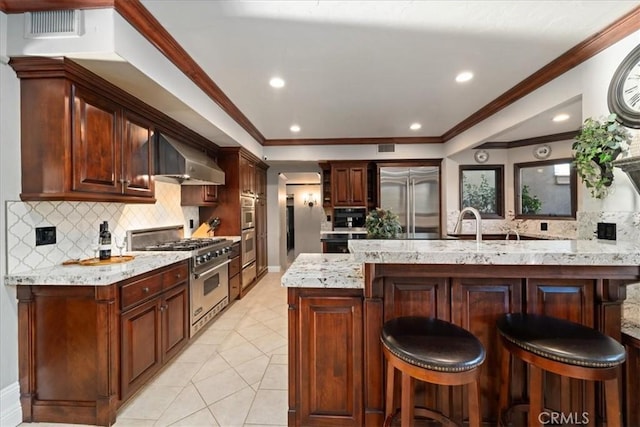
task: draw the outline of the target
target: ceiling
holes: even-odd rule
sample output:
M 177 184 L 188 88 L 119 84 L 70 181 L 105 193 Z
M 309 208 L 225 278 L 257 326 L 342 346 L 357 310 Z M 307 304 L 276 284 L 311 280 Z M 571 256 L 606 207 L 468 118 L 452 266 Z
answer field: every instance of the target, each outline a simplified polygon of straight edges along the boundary
M 266 139 L 302 139 L 440 136 L 568 50 L 599 31 L 639 5 L 638 1 L 437 1 L 268 1 L 140 0 L 143 4 L 231 100 Z M 550 106 L 547 113 L 497 135 L 495 140 L 521 139 L 578 129 L 581 121 L 580 99 L 573 99 L 560 106 Z M 566 109 L 570 111 L 570 120 L 559 125 L 550 121 L 548 116 Z M 473 71 L 474 79 L 462 84 L 454 82 L 456 74 L 465 70 Z M 280 89 L 271 88 L 268 81 L 275 76 L 283 78 L 286 85 Z M 418 131 L 408 129 L 414 121 L 423 125 Z M 299 133 L 289 131 L 292 124 L 300 125 Z

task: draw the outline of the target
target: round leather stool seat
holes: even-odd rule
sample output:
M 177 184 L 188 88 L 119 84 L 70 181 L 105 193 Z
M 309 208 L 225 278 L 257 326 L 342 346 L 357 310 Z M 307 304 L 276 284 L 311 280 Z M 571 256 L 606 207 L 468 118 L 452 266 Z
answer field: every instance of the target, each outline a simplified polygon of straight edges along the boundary
M 427 383 L 450 386 L 467 386 L 468 427 L 480 427 L 480 390 L 479 386 L 480 368 L 485 358 L 485 350 L 480 341 L 470 332 L 451 323 L 437 319 L 425 317 L 410 316 L 392 319 L 384 323 L 380 336 L 383 352 L 387 362 L 385 415 L 385 426 L 391 425 L 397 407 L 394 400 L 395 393 L 396 371 L 401 375 L 401 404 L 399 412 L 401 416 L 401 427 L 415 426 L 414 416 L 435 420 L 445 426 L 460 426 L 464 423 L 460 418 L 457 422 L 438 410 L 414 405 L 414 381 L 422 381 Z
M 383 325 L 381 336 L 382 343 L 392 353 L 403 361 L 426 369 L 445 372 L 457 372 L 471 370 L 481 365 L 485 358 L 485 350 L 479 340 L 472 334 L 466 330 L 450 323 L 437 319 L 422 317 L 412 316 L 393 319 Z
M 515 345 L 540 356 L 553 360 L 574 365 L 589 367 L 610 367 L 622 364 L 625 360 L 625 349 L 620 343 L 594 329 L 570 321 L 539 315 L 518 313 L 516 314 L 508 314 L 500 318 L 497 323 L 498 330 L 503 337 Z
M 543 426 L 539 416 L 545 408 L 544 372 L 554 373 L 561 377 L 558 402 L 562 406 L 557 410 L 562 413 L 568 413 L 572 410 L 570 399 L 561 397 L 569 395 L 569 378 L 604 382 L 607 427 L 620 427 L 621 415 L 619 391 L 619 366 L 625 361 L 626 355 L 624 347 L 614 339 L 592 328 L 566 320 L 542 315 L 519 313 L 510 313 L 499 318 L 496 325 L 500 335 L 503 349 L 501 361 L 501 383 L 499 403 L 499 426 L 509 423 L 511 411 L 523 406 L 528 412 L 528 426 Z M 511 356 L 517 357 L 528 365 L 528 389 L 529 403 L 524 405 L 509 405 L 510 394 Z M 583 414 L 595 414 L 596 400 L 593 396 L 584 400 Z M 590 426 L 596 421 L 591 417 Z

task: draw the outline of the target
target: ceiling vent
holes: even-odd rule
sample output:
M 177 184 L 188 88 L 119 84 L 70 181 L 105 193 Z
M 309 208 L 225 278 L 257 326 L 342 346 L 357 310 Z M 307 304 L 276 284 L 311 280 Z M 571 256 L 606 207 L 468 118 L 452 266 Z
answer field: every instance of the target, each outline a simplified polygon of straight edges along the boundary
M 82 10 L 52 10 L 50 11 L 43 11 L 29 12 L 25 13 L 25 38 L 40 39 L 78 37 L 83 34 Z
M 395 152 L 395 144 L 378 144 L 378 153 L 388 153 Z

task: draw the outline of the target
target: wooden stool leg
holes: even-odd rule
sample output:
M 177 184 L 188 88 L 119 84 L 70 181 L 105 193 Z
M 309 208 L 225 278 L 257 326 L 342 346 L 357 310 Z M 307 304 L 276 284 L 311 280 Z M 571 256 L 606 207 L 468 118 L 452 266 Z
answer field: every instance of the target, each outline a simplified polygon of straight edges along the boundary
M 478 378 L 476 380 L 468 384 L 469 425 L 469 427 L 480 427 L 480 402 Z
M 529 427 L 541 426 L 542 425 L 539 418 L 543 408 L 543 370 L 533 365 L 529 365 L 530 378 L 529 391 Z
M 618 379 L 613 379 L 604 381 L 605 389 L 606 412 L 607 426 L 610 427 L 621 427 L 621 410 L 619 390 Z
M 500 384 L 499 397 L 498 426 L 505 425 L 504 411 L 506 411 L 509 405 L 511 373 L 511 355 L 507 349 L 501 346 Z
M 414 423 L 414 401 L 413 378 L 409 375 L 403 372 L 402 375 L 401 406 L 401 427 L 412 427 Z
M 394 405 L 394 389 L 395 369 L 390 361 L 387 361 L 386 391 L 385 414 L 385 421 L 393 414 L 395 408 Z

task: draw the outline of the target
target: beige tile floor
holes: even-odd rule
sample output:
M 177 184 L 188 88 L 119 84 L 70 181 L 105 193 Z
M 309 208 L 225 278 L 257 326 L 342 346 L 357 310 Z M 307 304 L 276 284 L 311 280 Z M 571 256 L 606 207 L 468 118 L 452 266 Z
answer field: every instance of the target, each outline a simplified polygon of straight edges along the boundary
M 144 426 L 187 426 L 236 427 L 287 426 L 287 353 L 288 349 L 286 289 L 280 286 L 281 273 L 268 273 L 246 297 L 230 306 L 205 330 L 189 343 L 188 347 L 172 361 L 149 383 L 118 411 L 115 427 Z M 22 427 L 41 426 L 62 427 L 66 424 L 24 423 Z

